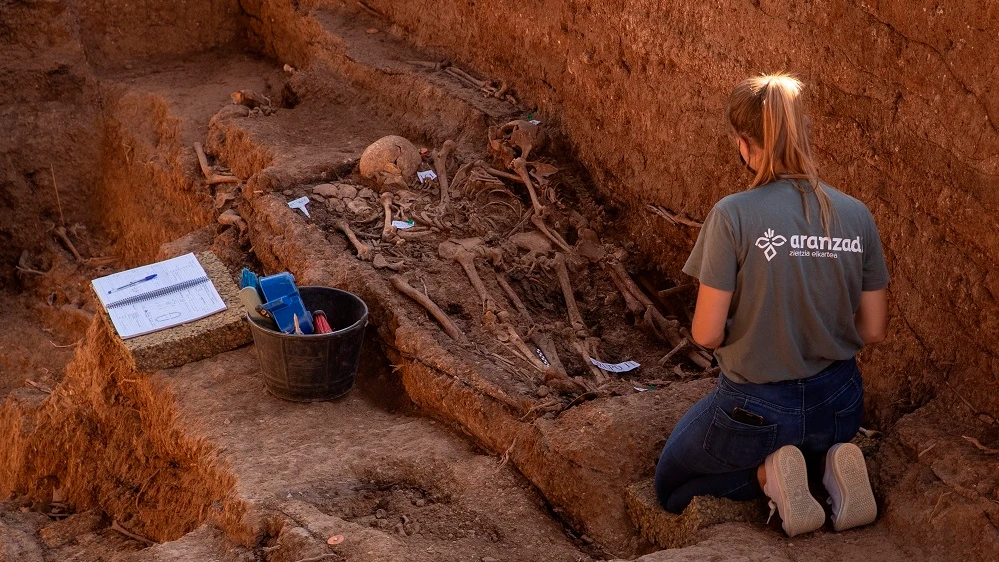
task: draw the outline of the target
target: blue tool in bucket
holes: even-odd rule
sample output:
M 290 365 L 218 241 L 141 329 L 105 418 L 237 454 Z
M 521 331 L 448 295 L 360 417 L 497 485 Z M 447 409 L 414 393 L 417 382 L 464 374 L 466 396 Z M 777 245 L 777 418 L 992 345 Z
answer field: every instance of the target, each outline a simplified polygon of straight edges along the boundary
M 295 277 L 287 271 L 269 276 L 257 278 L 256 283 L 262 295 L 262 303 L 261 308 L 269 313 L 281 332 L 288 334 L 296 333 L 295 319 L 297 316 L 298 328 L 303 334 L 312 334 L 314 330 L 313 318 L 310 312 L 305 307 L 295 283 Z

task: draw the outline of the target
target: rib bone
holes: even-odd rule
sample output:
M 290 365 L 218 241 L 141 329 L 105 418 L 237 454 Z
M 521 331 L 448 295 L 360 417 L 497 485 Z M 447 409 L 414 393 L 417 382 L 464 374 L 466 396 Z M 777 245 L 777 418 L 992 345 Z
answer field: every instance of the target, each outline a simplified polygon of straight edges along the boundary
M 428 296 L 423 293 L 418 291 L 407 283 L 405 279 L 398 275 L 393 275 L 389 280 L 398 291 L 414 300 L 430 313 L 441 325 L 444 330 L 452 339 L 461 343 L 467 343 L 466 337 L 457 327 L 450 318 Z

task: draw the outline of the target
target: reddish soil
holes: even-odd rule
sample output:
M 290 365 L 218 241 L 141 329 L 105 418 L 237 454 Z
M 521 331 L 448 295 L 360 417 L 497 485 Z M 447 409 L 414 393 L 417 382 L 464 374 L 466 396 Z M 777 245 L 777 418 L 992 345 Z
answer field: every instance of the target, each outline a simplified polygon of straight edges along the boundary
M 990 237 L 966 238 L 973 221 L 941 222 L 947 202 L 989 214 L 979 186 L 990 185 L 995 163 L 982 157 L 995 132 L 979 125 L 989 78 L 970 69 L 964 54 L 981 40 L 979 30 L 953 27 L 960 17 L 938 10 L 934 29 L 867 8 L 838 6 L 835 18 L 813 11 L 786 15 L 767 5 L 662 12 L 551 2 L 541 14 L 499 4 L 214 1 L 193 6 L 55 0 L 0 3 L 0 83 L 3 87 L 0 193 L 0 321 L 10 328 L 0 335 L 0 501 L 0 560 L 205 560 L 291 562 L 323 555 L 335 560 L 583 560 L 641 556 L 647 562 L 702 559 L 994 559 L 999 556 L 996 403 L 985 391 L 994 325 L 979 311 L 993 304 L 989 290 L 963 290 L 962 278 L 989 287 Z M 695 220 L 740 181 L 723 140 L 720 92 L 749 66 L 783 60 L 807 66 L 820 56 L 851 63 L 837 76 L 805 76 L 814 85 L 817 145 L 833 162 L 862 160 L 828 175 L 871 204 L 883 229 L 895 280 L 892 342 L 864 356 L 873 424 L 886 434 L 865 448 L 882 512 L 875 526 L 842 535 L 826 530 L 788 542 L 774 524 L 736 523 L 690 529 L 683 518 L 665 523 L 685 547 L 659 551 L 641 535 L 625 509 L 626 489 L 651 477 L 656 456 L 676 420 L 713 384 L 691 348 L 664 359 L 689 319 L 692 293 L 671 277 L 697 230 L 650 212 L 647 203 Z M 95 315 L 88 279 L 173 254 L 211 247 L 231 269 L 289 270 L 304 284 L 336 285 L 362 296 L 372 310 L 357 390 L 334 403 L 293 404 L 266 394 L 252 346 L 156 374 L 133 372 Z M 454 182 L 458 169 L 479 160 L 505 168 L 487 142 L 488 128 L 531 115 L 541 120 L 550 142 L 530 158 L 545 165 L 535 176 L 548 228 L 565 240 L 569 279 L 584 325 L 572 327 L 551 250 L 529 259 L 513 237 L 536 229 L 522 219 L 532 203 L 525 187 L 507 177 Z M 401 134 L 432 151 L 454 139 L 451 204 L 441 208 L 439 183 L 414 184 L 394 195 L 393 219 L 414 219 L 421 236 L 398 244 L 383 239 L 377 186 L 360 178 L 356 165 L 363 148 L 385 134 Z M 388 279 L 397 273 L 440 305 L 469 343 L 457 342 Z M 485 304 L 457 263 L 441 255 L 442 243 L 480 238 L 473 265 L 490 296 Z M 637 360 L 643 367 L 624 374 L 595 373 L 571 344 L 582 331 L 595 339 L 591 353 L 608 362 Z M 943 123 L 909 87 L 939 67 L 960 83 L 922 81 L 919 88 L 939 94 L 956 118 Z M 542 328 L 565 367 L 563 376 L 533 366 L 532 326 Z M 938 254 L 946 274 L 925 279 L 907 253 L 916 238 Z M 342 219 L 399 273 L 361 259 L 335 226 Z M 499 88 L 505 79 L 512 98 L 488 95 L 435 63 L 444 58 Z M 652 307 L 627 302 L 608 270 L 619 259 Z M 764 37 L 771 54 L 728 55 L 733 21 L 746 37 Z M 191 146 L 204 143 L 216 172 L 236 174 L 239 183 L 206 185 Z M 250 90 L 273 100 L 269 108 L 252 110 L 229 102 L 236 90 Z M 777 31 L 802 30 L 817 51 L 793 49 Z M 286 204 L 299 196 L 310 196 L 310 219 Z M 523 302 L 528 319 L 498 284 L 503 276 Z M 952 295 L 934 310 L 923 300 L 947 287 Z M 240 214 L 245 227 L 216 223 L 222 212 Z M 314 187 L 332 183 L 346 196 L 319 196 Z M 957 140 L 957 129 L 979 131 L 976 143 Z M 850 29 L 824 34 L 833 21 L 850 22 Z M 912 62 L 889 71 L 886 59 Z M 947 192 L 927 195 L 934 180 Z M 862 57 L 844 45 L 868 46 Z M 916 218 L 901 222 L 889 208 Z

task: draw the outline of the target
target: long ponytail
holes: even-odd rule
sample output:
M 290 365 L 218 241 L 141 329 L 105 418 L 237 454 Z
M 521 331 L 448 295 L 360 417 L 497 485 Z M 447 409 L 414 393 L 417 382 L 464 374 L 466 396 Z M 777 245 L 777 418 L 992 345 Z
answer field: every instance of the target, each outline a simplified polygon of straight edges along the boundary
M 822 187 L 811 149 L 801 93 L 803 86 L 801 82 L 789 74 L 778 73 L 745 79 L 734 88 L 729 98 L 728 118 L 736 133 L 753 141 L 762 148 L 762 159 L 750 188 L 756 188 L 780 178 L 792 179 L 801 194 L 806 219 L 810 221 L 807 193 L 814 193 L 818 202 L 822 227 L 828 234 L 833 214 L 833 208 L 828 194 Z M 803 186 L 800 180 L 807 180 L 807 187 Z

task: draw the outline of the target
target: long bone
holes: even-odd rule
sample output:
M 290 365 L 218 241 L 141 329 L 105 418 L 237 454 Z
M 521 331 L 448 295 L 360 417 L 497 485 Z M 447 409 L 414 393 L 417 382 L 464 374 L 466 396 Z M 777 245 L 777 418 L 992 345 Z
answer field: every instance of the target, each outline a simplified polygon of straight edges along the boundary
M 527 161 L 523 158 L 515 158 L 511 163 L 511 165 L 525 185 L 527 186 L 535 213 L 543 217 L 546 213 L 546 209 L 541 203 L 537 196 L 537 193 L 531 180 L 527 168 Z
M 509 323 L 509 313 L 505 311 L 501 311 L 497 316 L 501 324 L 495 327 L 496 332 L 505 336 L 512 342 L 515 347 L 523 356 L 523 358 L 540 371 L 544 372 L 547 367 L 534 352 L 523 340 L 516 331 L 513 325 Z
M 624 281 L 620 278 L 616 270 L 611 266 L 609 262 L 605 262 L 605 267 L 609 275 L 624 299 L 628 310 L 635 318 L 639 319 L 643 317 L 646 309 L 634 296 L 628 288 Z
M 373 257 L 373 250 L 366 244 L 360 241 L 345 220 L 340 220 L 336 222 L 336 227 L 345 234 L 357 252 L 358 259 L 365 261 L 370 261 Z
M 392 208 L 393 194 L 390 192 L 385 192 L 380 195 L 380 200 L 384 213 L 384 223 L 381 235 L 381 239 L 387 242 L 396 242 L 399 238 L 397 230 L 392 224 Z
M 497 279 L 498 283 L 511 302 L 531 327 L 528 333 L 529 339 L 541 350 L 548 362 L 548 367 L 545 371 L 545 382 L 551 386 L 565 392 L 581 394 L 591 390 L 583 384 L 569 377 L 568 373 L 558 354 L 554 343 L 548 333 L 535 324 L 532 316 L 526 306 L 509 283 L 503 274 L 497 272 Z
M 564 254 L 560 253 L 556 253 L 554 261 L 559 282 L 561 288 L 564 296 L 571 327 L 578 337 L 586 337 L 588 331 L 577 305 L 572 288 Z
M 534 226 L 550 240 L 561 248 L 565 252 L 571 253 L 572 249 L 562 237 L 553 231 L 549 230 L 542 217 L 536 213 L 532 213 L 530 220 Z
M 448 316 L 425 294 L 415 289 L 402 277 L 398 275 L 394 275 L 390 277 L 390 282 L 398 291 L 414 300 L 430 313 L 441 325 L 445 332 L 454 340 L 464 344 L 469 342 L 465 336 Z
M 572 346 L 577 352 L 598 382 L 607 380 L 604 371 L 594 366 L 590 360 L 595 353 L 596 344 L 600 341 L 591 338 L 578 308 L 571 284 L 564 254 L 557 252 L 554 261 L 559 282 L 566 305 L 573 334 Z
M 445 241 L 440 244 L 438 248 L 438 253 L 442 258 L 455 261 L 462 267 L 478 295 L 482 301 L 484 310 L 495 313 L 499 311 L 497 307 L 496 302 L 489 293 L 478 274 L 474 262 L 474 254 L 467 250 L 463 245 L 450 241 Z
M 616 259 L 608 260 L 608 266 L 613 269 L 621 283 L 620 287 L 623 295 L 628 293 L 644 307 L 644 315 L 648 317 L 653 326 L 659 330 L 674 349 L 682 343 L 683 338 L 678 329 L 678 322 L 667 320 L 632 279 L 622 263 Z M 693 362 L 706 370 L 711 367 L 711 360 L 704 355 L 699 349 L 689 349 L 686 355 Z
M 434 165 L 439 182 L 441 192 L 440 205 L 441 209 L 444 210 L 450 201 L 449 184 L 447 174 L 447 160 L 456 148 L 456 143 L 452 140 L 448 139 L 443 144 L 442 148 L 438 151 L 434 151 L 433 155 Z

